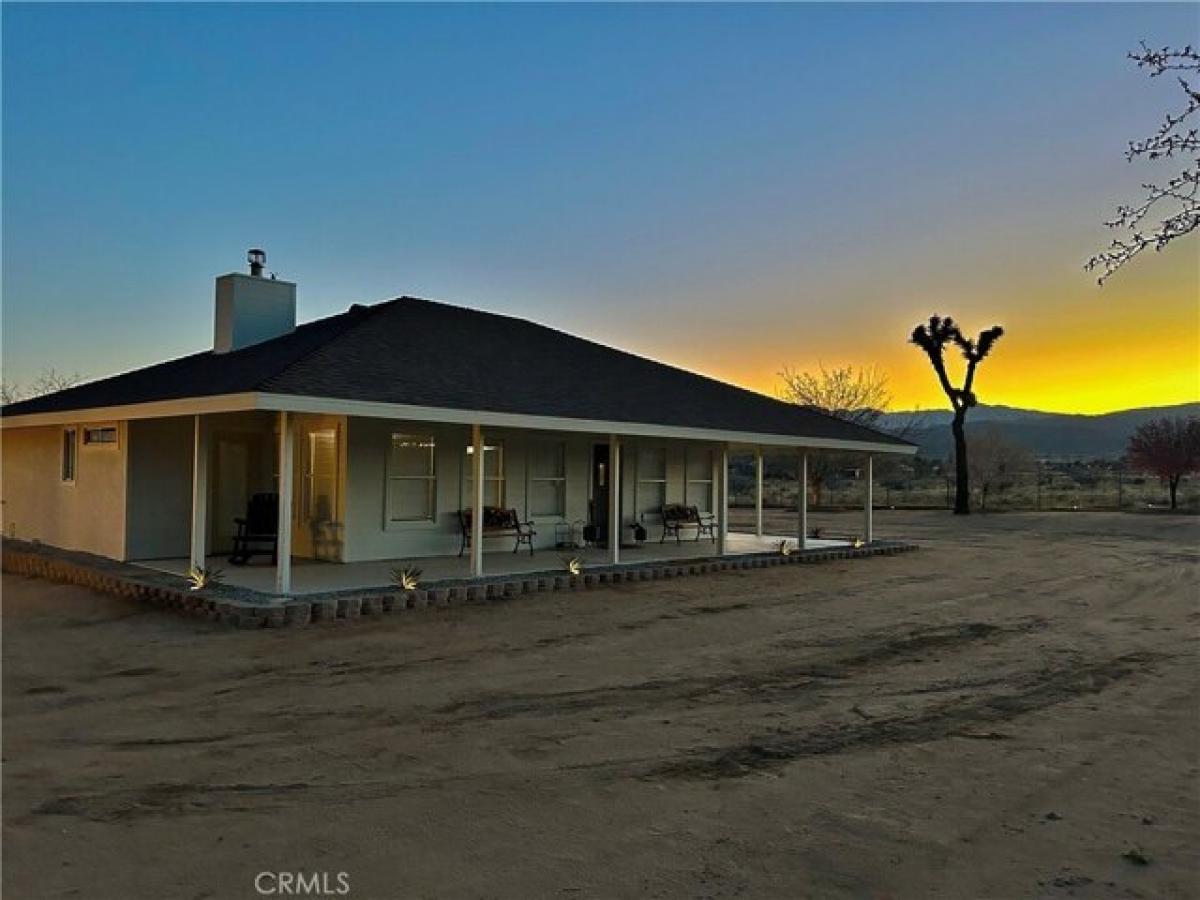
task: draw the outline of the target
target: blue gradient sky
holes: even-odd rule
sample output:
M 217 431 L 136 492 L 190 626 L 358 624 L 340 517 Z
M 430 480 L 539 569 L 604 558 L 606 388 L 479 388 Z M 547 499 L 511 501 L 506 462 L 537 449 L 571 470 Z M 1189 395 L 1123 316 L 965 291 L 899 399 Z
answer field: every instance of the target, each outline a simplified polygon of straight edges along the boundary
M 3 342 L 5 378 L 26 381 L 46 365 L 95 377 L 209 346 L 213 275 L 242 268 L 246 246 L 266 246 L 271 268 L 298 282 L 304 320 L 405 292 L 525 316 L 769 392 L 779 367 L 875 363 L 890 372 L 898 405 L 940 405 L 928 367 L 903 340 L 914 322 L 933 311 L 951 312 L 975 328 L 1002 321 L 1010 333 L 979 378 L 984 401 L 1090 411 L 1198 397 L 1199 282 L 1196 239 L 1140 261 L 1101 291 L 1079 265 L 1109 238 L 1100 222 L 1151 173 L 1122 160 L 1127 140 L 1147 134 L 1180 102 L 1177 86 L 1149 80 L 1123 58 L 1142 38 L 1153 44 L 1200 42 L 1196 5 L 822 6 L 15 6 L 3 6 Z

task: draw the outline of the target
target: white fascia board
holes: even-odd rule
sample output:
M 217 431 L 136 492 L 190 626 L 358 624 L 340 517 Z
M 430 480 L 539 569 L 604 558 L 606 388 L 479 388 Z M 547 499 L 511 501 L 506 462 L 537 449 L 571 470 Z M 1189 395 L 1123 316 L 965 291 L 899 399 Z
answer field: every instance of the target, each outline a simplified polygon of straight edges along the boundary
M 675 426 L 443 408 L 330 398 L 262 393 L 258 395 L 258 409 L 469 425 L 478 424 L 487 427 L 618 435 L 630 437 L 654 437 L 746 445 L 839 450 L 891 454 L 912 455 L 916 453 L 917 446 L 788 435 L 728 431 Z
M 639 437 L 654 437 L 753 446 L 821 449 L 907 455 L 915 454 L 917 446 L 789 435 L 728 431 L 675 426 L 432 407 L 296 395 L 245 392 L 240 393 L 84 409 L 0 417 L 1 429 L 261 410 L 340 415 L 492 427 Z
M 142 403 L 0 417 L 0 429 L 154 418 L 189 415 L 244 411 L 257 409 L 257 394 L 253 392 L 178 399 Z

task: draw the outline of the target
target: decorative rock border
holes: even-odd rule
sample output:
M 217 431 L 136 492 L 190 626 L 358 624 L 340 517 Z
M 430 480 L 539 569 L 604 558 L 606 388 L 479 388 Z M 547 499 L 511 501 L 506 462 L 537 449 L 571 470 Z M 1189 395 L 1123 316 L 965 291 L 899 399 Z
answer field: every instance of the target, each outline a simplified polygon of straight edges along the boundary
M 596 589 L 604 586 L 730 571 L 891 555 L 918 549 L 914 543 L 881 540 L 862 547 L 813 550 L 794 550 L 787 557 L 777 553 L 745 554 L 734 557 L 681 561 L 653 561 L 590 569 L 580 574 L 528 573 L 469 582 L 440 582 L 418 590 L 396 592 L 385 588 L 303 596 L 282 600 L 222 586 L 196 591 L 181 586 L 181 578 L 97 556 L 7 539 L 2 549 L 2 569 L 6 572 L 79 585 L 94 590 L 237 628 L 290 627 L 379 618 L 411 610 L 507 601 L 521 595 L 551 591 Z

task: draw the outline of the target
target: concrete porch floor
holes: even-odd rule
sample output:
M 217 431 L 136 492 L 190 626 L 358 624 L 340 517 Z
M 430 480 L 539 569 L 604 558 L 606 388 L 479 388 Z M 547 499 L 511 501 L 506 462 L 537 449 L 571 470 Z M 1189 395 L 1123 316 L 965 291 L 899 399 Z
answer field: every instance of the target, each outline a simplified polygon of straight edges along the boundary
M 391 584 L 391 570 L 400 565 L 415 566 L 422 570 L 422 580 L 424 584 L 470 578 L 468 557 L 439 556 L 347 563 L 325 562 L 294 558 L 292 565 L 292 595 L 302 595 L 384 587 Z M 538 550 L 532 557 L 526 552 L 488 551 L 484 559 L 484 577 L 501 577 L 527 573 L 561 570 L 563 556 L 579 557 L 585 567 L 607 565 L 607 549 L 586 548 L 574 551 Z M 680 544 L 648 542 L 638 547 L 621 548 L 620 557 L 622 564 L 695 559 L 716 556 L 715 544 L 707 540 L 697 542 L 685 539 Z M 275 569 L 266 557 L 258 557 L 247 566 L 233 566 L 222 556 L 207 557 L 206 568 L 223 570 L 222 582 L 229 586 L 270 594 L 274 592 Z M 774 552 L 784 539 L 796 547 L 796 536 L 731 533 L 727 540 L 727 556 Z M 184 577 L 190 567 L 186 558 L 156 560 L 132 561 L 133 565 Z M 829 549 L 849 546 L 848 541 L 810 538 L 805 545 L 810 549 Z

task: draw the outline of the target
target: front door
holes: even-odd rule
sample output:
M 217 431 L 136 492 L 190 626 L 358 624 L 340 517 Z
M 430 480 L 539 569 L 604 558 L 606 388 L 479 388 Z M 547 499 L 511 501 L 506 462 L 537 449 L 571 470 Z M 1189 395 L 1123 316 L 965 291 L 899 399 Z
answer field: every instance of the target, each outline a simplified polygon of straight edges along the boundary
M 592 480 L 591 490 L 592 498 L 592 510 L 591 523 L 595 528 L 596 546 L 606 548 L 608 543 L 610 515 L 609 498 L 611 470 L 610 461 L 610 446 L 606 444 L 595 444 L 593 451 Z M 618 508 L 615 513 L 619 519 L 621 514 L 620 505 L 621 493 L 618 489 Z

